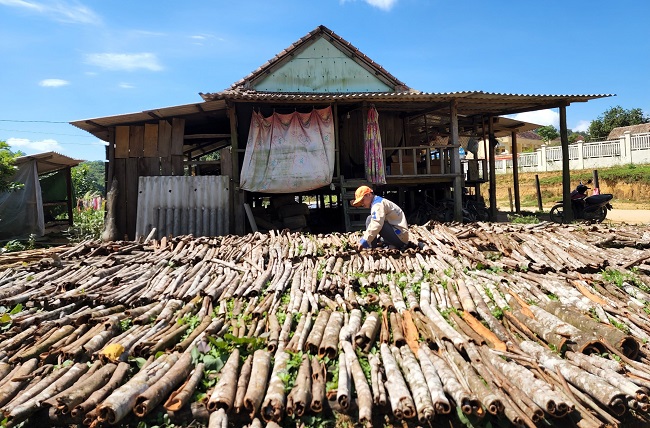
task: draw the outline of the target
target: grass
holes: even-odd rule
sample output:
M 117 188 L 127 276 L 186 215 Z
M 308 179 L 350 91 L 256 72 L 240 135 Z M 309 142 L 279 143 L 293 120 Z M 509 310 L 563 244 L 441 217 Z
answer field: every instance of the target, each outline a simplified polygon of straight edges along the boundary
M 627 164 L 606 168 L 598 169 L 599 180 L 614 181 L 623 181 L 629 183 L 642 183 L 650 186 L 650 164 L 640 164 L 642 165 Z M 549 172 L 533 172 L 519 173 L 519 177 L 520 181 L 526 181 L 535 182 L 535 175 L 539 176 L 540 186 L 542 187 L 560 185 L 562 184 L 562 176 L 561 171 L 553 171 Z M 593 178 L 593 169 L 571 171 L 571 182 L 586 181 Z M 501 174 L 497 176 L 497 182 L 502 181 L 512 182 L 512 174 Z
M 537 224 L 541 222 L 538 216 L 533 213 L 522 211 L 521 214 L 508 214 L 508 218 L 511 223 L 524 224 Z
M 650 164 L 642 165 L 622 165 L 609 168 L 598 169 L 599 183 L 601 188 L 608 189 L 607 193 L 614 193 L 616 202 L 625 202 L 637 205 L 647 204 L 647 188 L 650 184 Z M 543 204 L 548 205 L 562 199 L 562 171 L 553 171 L 551 172 L 533 172 L 519 173 L 519 183 L 520 199 L 522 206 L 537 206 L 536 175 L 539 179 L 541 196 Z M 497 200 L 500 206 L 509 206 L 509 198 L 508 189 L 513 189 L 513 174 L 500 174 L 496 176 L 497 182 Z M 571 171 L 571 186 L 572 190 L 581 181 L 586 182 L 593 177 L 593 170 L 577 170 Z M 483 194 L 488 194 L 487 182 L 481 190 Z M 625 188 L 634 190 L 626 194 L 622 194 Z

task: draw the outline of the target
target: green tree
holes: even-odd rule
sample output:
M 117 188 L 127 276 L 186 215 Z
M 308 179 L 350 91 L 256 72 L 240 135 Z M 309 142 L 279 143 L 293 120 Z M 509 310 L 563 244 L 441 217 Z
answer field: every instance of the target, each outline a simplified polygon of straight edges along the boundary
M 583 131 L 573 132 L 572 130 L 568 130 L 568 140 L 569 144 L 571 144 L 575 143 L 578 139 L 578 138 L 582 136 L 584 140 L 586 140 L 588 135 L 587 133 Z
M 18 184 L 11 181 L 11 178 L 14 174 L 16 170 L 16 166 L 14 164 L 14 159 L 19 156 L 10 150 L 10 146 L 4 141 L 0 141 L 0 192 L 10 191 L 22 187 Z
M 536 129 L 534 132 L 541 136 L 545 143 L 547 144 L 551 141 L 559 137 L 560 136 L 558 130 L 552 125 L 548 125 Z
M 105 195 L 104 176 L 104 163 L 101 161 L 91 161 L 89 162 L 84 162 L 75 167 L 72 168 L 71 172 L 74 196 L 75 200 L 84 196 L 85 195 Z
M 644 116 L 642 110 L 639 108 L 635 108 L 627 110 L 622 108 L 621 106 L 616 106 L 607 110 L 595 120 L 591 122 L 588 132 L 589 136 L 589 140 L 597 140 L 607 138 L 609 134 L 614 128 L 635 125 L 650 122 L 650 118 Z

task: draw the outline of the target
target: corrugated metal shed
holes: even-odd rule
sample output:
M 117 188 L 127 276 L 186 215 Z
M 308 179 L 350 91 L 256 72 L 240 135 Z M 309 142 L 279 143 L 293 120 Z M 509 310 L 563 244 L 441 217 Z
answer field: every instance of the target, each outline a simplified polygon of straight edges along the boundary
M 190 234 L 196 236 L 217 236 L 229 234 L 229 208 L 230 204 L 229 191 L 229 176 L 146 176 L 139 178 L 139 187 L 136 238 L 148 235 L 155 226 L 157 230 L 156 237 L 186 235 Z

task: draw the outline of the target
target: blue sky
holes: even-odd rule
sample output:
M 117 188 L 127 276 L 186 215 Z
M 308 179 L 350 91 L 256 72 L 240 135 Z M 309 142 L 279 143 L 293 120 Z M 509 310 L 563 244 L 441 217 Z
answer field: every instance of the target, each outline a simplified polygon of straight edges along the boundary
M 0 139 L 28 154 L 53 150 L 82 160 L 105 159 L 105 144 L 67 122 L 128 113 L 201 101 L 199 94 L 224 90 L 321 24 L 330 28 L 409 86 L 427 92 L 478 91 L 527 94 L 617 94 L 613 97 L 568 106 L 567 123 L 572 130 L 586 130 L 589 123 L 611 107 L 640 108 L 650 116 L 650 25 L 650 2 L 642 0 L 617 2 L 594 0 L 557 1 L 415 0 L 204 1 L 42 0 L 0 0 Z M 527 114 L 521 119 L 558 127 L 558 111 L 554 110 Z

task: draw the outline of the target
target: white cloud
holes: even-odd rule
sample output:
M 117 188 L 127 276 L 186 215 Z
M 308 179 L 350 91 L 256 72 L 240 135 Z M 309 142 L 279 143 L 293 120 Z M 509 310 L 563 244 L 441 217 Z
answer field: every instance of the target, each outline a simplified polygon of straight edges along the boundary
M 40 5 L 33 2 L 26 1 L 20 0 L 0 0 L 0 5 L 3 5 L 11 7 L 21 7 L 27 9 L 33 10 L 41 13 L 44 9 L 44 7 Z
M 376 7 L 383 10 L 389 11 L 397 2 L 397 0 L 365 0 L 365 2 L 374 7 Z
M 0 5 L 22 8 L 34 12 L 43 14 L 50 17 L 55 20 L 62 22 L 66 22 L 86 24 L 98 24 L 102 20 L 89 8 L 76 1 L 72 2 L 61 0 L 32 1 L 26 0 L 0 0 Z
M 120 88 L 127 89 L 131 89 L 135 87 L 134 85 L 127 83 L 123 82 L 118 85 Z
M 375 7 L 382 10 L 389 11 L 397 4 L 398 0 L 363 0 L 364 2 L 373 7 Z M 340 0 L 341 3 L 351 2 L 352 1 L 357 1 L 355 0 Z
M 134 71 L 138 69 L 143 69 L 153 71 L 159 71 L 163 69 L 162 65 L 160 64 L 156 55 L 152 53 L 126 54 L 111 53 L 101 53 L 97 54 L 88 54 L 86 57 L 86 63 L 108 70 L 115 70 Z
M 550 109 L 545 109 L 547 110 L 542 110 L 520 113 L 507 117 L 517 120 L 527 122 L 544 126 L 553 125 L 557 129 L 559 129 L 559 113 L 555 111 Z
M 591 123 L 591 121 L 584 120 L 580 120 L 574 128 L 572 128 L 572 131 L 577 132 L 587 132 Z
M 62 146 L 54 139 L 46 139 L 38 141 L 33 141 L 28 139 L 18 138 L 8 138 L 6 141 L 13 151 L 22 151 L 29 155 L 32 154 L 51 151 L 62 152 L 63 150 Z
M 143 30 L 138 30 L 134 32 L 136 34 L 144 36 L 160 37 L 165 35 L 166 34 L 162 32 L 158 32 Z
M 41 81 L 40 80 L 39 85 L 43 87 L 58 87 L 65 86 L 70 84 L 70 82 L 65 80 L 59 79 L 45 79 Z
M 192 43 L 199 46 L 203 46 L 205 41 L 206 42 L 215 41 L 220 42 L 224 42 L 225 40 L 224 38 L 215 36 L 216 35 L 210 34 L 197 34 L 193 35 L 188 36 L 192 41 Z

